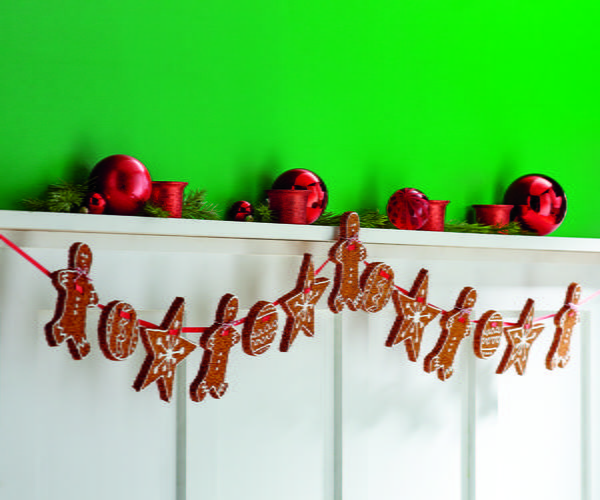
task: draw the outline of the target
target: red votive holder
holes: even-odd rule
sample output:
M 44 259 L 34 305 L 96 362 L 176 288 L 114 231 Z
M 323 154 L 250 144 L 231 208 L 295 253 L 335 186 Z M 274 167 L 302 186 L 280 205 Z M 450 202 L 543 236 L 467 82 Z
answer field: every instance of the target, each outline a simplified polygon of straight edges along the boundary
M 284 189 L 274 189 L 266 191 L 269 203 L 269 207 L 275 214 L 276 222 L 288 224 L 307 224 L 307 202 L 310 191 L 306 190 Z
M 476 216 L 476 221 L 481 224 L 501 227 L 510 223 L 510 215 L 513 205 L 490 204 L 492 205 L 473 205 Z
M 188 184 L 187 182 L 167 181 L 152 181 L 152 190 L 150 200 L 152 203 L 169 212 L 171 218 L 181 218 L 183 201 L 183 193 L 185 188 Z
M 428 200 L 429 204 L 429 216 L 427 221 L 421 229 L 421 230 L 432 231 L 444 231 L 445 219 L 445 214 L 446 208 L 450 201 L 448 200 Z

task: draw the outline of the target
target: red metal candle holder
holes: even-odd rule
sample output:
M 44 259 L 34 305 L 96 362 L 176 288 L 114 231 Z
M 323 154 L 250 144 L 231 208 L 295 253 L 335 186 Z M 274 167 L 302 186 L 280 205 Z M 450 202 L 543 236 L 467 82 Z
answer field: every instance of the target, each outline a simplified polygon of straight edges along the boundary
M 488 205 L 473 205 L 476 216 L 476 221 L 481 224 L 492 226 L 502 227 L 510 223 L 510 216 L 513 205 L 492 204 Z
M 307 202 L 310 191 L 306 190 L 284 189 L 273 189 L 266 192 L 269 200 L 269 207 L 275 214 L 277 222 L 289 224 L 307 224 Z
M 446 208 L 450 201 L 448 200 L 429 200 L 429 216 L 427 221 L 421 229 L 421 230 L 432 231 L 444 231 L 445 219 L 445 214 Z
M 187 182 L 167 181 L 152 181 L 152 190 L 150 200 L 152 203 L 169 212 L 171 218 L 181 218 L 183 201 L 183 193 L 185 188 L 188 184 Z

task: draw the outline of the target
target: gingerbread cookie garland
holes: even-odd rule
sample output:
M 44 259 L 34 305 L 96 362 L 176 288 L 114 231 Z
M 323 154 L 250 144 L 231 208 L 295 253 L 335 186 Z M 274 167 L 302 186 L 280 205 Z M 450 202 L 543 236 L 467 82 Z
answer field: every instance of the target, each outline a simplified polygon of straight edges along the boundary
M 156 328 L 146 327 L 141 327 L 141 338 L 147 353 L 145 360 L 132 387 L 138 392 L 145 388 L 152 383 L 156 382 L 162 401 L 170 402 L 172 396 L 175 372 L 177 365 L 181 362 L 192 352 L 197 348 L 196 344 L 180 336 L 183 325 L 185 302 L 183 298 L 177 297 L 173 301 L 160 326 Z
M 406 295 L 398 290 L 394 290 L 392 297 L 397 316 L 388 336 L 385 345 L 390 347 L 403 342 L 409 360 L 414 362 L 418 359 L 424 328 L 443 311 L 427 302 L 428 288 L 428 271 L 422 268 L 417 276 L 409 293 Z
M 115 361 L 121 361 L 126 359 L 133 354 L 137 346 L 140 333 L 136 310 L 132 306 L 122 301 L 116 300 L 106 305 L 102 311 L 98 325 L 98 338 L 100 347 L 106 358 Z
M 252 356 L 264 354 L 271 346 L 277 333 L 278 321 L 278 313 L 275 307 L 272 303 L 265 301 L 258 301 L 250 310 L 244 322 L 242 333 L 242 348 L 245 353 Z
M 496 371 L 497 375 L 505 372 L 513 365 L 519 375 L 523 375 L 525 371 L 531 347 L 533 343 L 544 329 L 544 325 L 540 323 L 534 324 L 534 300 L 528 299 L 520 315 L 518 322 L 514 325 L 504 327 L 504 334 L 508 343 L 502 359 Z
M 458 349 L 463 339 L 470 334 L 470 316 L 477 299 L 477 294 L 476 290 L 470 287 L 464 287 L 456 302 L 454 309 L 448 312 L 443 312 L 440 322 L 442 328 L 442 332 L 434 348 L 426 357 L 424 361 L 424 368 L 427 373 L 436 371 L 439 379 L 444 381 L 451 377 L 454 371 L 453 366 Z
M 86 326 L 87 308 L 95 306 L 98 302 L 98 297 L 88 275 L 90 271 L 92 262 L 92 251 L 86 243 L 77 242 L 70 246 L 68 269 L 59 270 L 50 274 L 53 285 L 58 293 L 54 316 L 45 326 L 46 339 L 48 344 L 54 348 L 65 341 L 74 360 L 80 360 L 89 354 L 91 348 L 86 336 Z
M 201 335 L 200 344 L 205 351 L 198 372 L 189 389 L 191 399 L 196 402 L 202 402 L 208 394 L 216 399 L 220 399 L 226 392 L 228 384 L 225 380 L 230 351 L 234 345 L 241 341 L 241 336 L 233 326 L 239 307 L 238 298 L 231 294 L 226 294 L 221 299 L 216 314 L 215 322 Z
M 567 290 L 563 307 L 559 311 L 554 317 L 555 332 L 552 344 L 546 358 L 546 368 L 551 371 L 557 367 L 564 368 L 567 364 L 570 358 L 570 347 L 572 334 L 575 327 L 580 322 L 580 315 L 577 307 L 581 298 L 581 286 L 576 283 L 571 283 Z
M 477 323 L 475 328 L 473 346 L 475 355 L 481 359 L 486 359 L 492 356 L 499 348 L 503 332 L 503 317 L 498 311 L 490 310 L 483 314 Z
M 284 326 L 280 347 L 280 352 L 288 352 L 299 332 L 304 332 L 305 335 L 310 337 L 314 336 L 314 310 L 316 305 L 324 293 L 330 282 L 328 278 L 315 278 L 315 273 L 311 254 L 304 254 L 303 259 L 295 288 L 290 292 L 282 297 L 277 301 L 288 317 Z
M 360 221 L 358 214 L 354 212 L 346 212 L 340 218 L 340 232 L 337 242 L 329 249 L 329 259 L 335 263 L 335 269 L 333 286 L 327 302 L 332 313 L 339 313 L 346 306 L 353 311 L 359 310 L 362 297 L 362 291 L 360 287 L 359 270 L 360 265 L 367 257 L 366 247 L 359 241 Z

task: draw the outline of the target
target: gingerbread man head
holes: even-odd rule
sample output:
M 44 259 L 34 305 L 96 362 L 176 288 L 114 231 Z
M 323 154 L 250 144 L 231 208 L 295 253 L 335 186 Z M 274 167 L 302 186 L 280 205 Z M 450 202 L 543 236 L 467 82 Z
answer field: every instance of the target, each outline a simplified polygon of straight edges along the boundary
M 239 307 L 239 301 L 237 297 L 232 294 L 226 294 L 221 298 L 216 314 L 216 322 L 223 324 L 232 323 L 235 319 L 237 315 Z
M 360 218 L 356 212 L 347 212 L 342 215 L 340 222 L 340 236 L 343 238 L 357 238 L 359 234 L 360 228 Z
M 74 270 L 78 270 L 88 274 L 90 270 L 92 262 L 92 252 L 89 246 L 84 243 L 79 242 L 72 245 L 70 249 L 69 260 L 69 268 Z

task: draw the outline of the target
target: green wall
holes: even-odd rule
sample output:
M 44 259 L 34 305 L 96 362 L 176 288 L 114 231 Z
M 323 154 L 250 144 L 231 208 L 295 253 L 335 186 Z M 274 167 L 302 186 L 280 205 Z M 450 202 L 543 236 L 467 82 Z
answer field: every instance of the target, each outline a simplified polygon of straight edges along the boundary
M 600 5 L 596 0 L 545 1 L 533 0 L 312 0 L 294 1 L 120 0 L 23 0 L 3 3 L 0 9 L 0 164 L 4 174 L 0 189 L 0 209 L 18 209 L 20 199 L 38 195 L 49 182 L 73 178 L 73 170 L 115 153 L 132 154 L 146 164 L 154 180 L 185 180 L 191 187 L 208 189 L 208 199 L 224 209 L 239 198 L 257 202 L 278 174 L 290 168 L 309 168 L 322 176 L 330 190 L 330 208 L 336 211 L 385 207 L 390 194 L 402 187 L 417 187 L 433 199 L 450 199 L 449 218 L 464 219 L 471 204 L 500 202 L 509 182 L 525 173 L 543 173 L 555 178 L 566 191 L 570 207 L 565 222 L 554 235 L 600 237 L 596 196 L 600 155 L 600 73 L 598 69 Z

